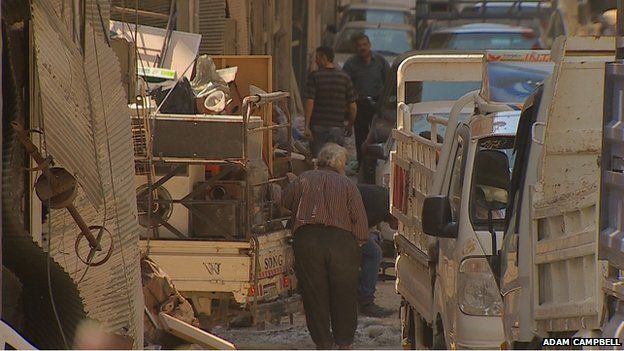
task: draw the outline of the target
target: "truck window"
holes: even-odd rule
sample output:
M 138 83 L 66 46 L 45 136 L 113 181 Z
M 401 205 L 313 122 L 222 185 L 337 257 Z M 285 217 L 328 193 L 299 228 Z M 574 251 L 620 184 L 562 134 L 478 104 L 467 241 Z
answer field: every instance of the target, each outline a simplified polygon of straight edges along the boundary
M 449 193 L 449 198 L 451 205 L 453 220 L 458 222 L 460 210 L 463 185 L 463 169 L 465 164 L 464 159 L 464 148 L 463 144 L 464 142 L 462 137 L 458 135 L 457 140 L 458 143 L 452 170 Z

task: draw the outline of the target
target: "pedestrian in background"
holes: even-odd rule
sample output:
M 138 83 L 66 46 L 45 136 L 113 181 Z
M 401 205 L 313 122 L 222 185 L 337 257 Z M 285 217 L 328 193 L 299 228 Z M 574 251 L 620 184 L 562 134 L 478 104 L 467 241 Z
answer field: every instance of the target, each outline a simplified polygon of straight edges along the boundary
M 357 116 L 355 122 L 355 139 L 358 165 L 358 169 L 363 166 L 362 144 L 365 140 L 368 134 L 370 125 L 375 111 L 375 104 L 383 90 L 385 80 L 390 67 L 384 57 L 377 53 L 371 51 L 371 44 L 368 36 L 362 33 L 357 35 L 352 39 L 356 54 L 350 57 L 344 64 L 343 69 L 350 77 L 353 83 L 356 92 L 358 96 L 357 103 Z
M 345 166 L 348 152 L 342 147 L 332 143 L 324 146 L 318 156 L 318 169 L 307 171 L 291 182 L 282 194 L 282 205 L 292 211 L 292 219 L 296 273 L 303 300 L 308 330 L 318 349 L 332 349 L 334 345 L 342 349 L 351 348 L 357 324 L 357 297 L 358 275 L 360 263 L 360 250 L 358 246 L 366 243 L 369 239 L 366 213 L 360 194 L 355 184 L 345 176 Z
M 350 132 L 356 117 L 356 95 L 351 80 L 348 75 L 335 67 L 333 63 L 334 56 L 333 49 L 326 47 L 318 47 L 315 60 L 319 68 L 308 76 L 307 82 L 304 94 L 305 100 L 305 135 L 310 141 L 310 146 L 315 158 L 324 144 L 331 142 L 343 146 L 345 139 L 345 110 L 349 112 L 346 130 Z

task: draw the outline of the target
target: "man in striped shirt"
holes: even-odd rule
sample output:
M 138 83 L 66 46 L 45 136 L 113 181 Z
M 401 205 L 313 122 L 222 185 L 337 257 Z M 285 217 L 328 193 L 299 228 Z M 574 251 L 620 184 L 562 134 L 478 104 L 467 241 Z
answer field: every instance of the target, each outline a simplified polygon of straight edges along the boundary
M 344 136 L 351 133 L 357 112 L 355 91 L 350 78 L 347 74 L 336 68 L 333 62 L 334 56 L 333 49 L 326 47 L 319 47 L 316 51 L 316 63 L 320 69 L 311 73 L 308 77 L 304 94 L 305 102 L 305 136 L 309 139 L 312 153 L 316 157 L 323 145 L 329 142 L 344 146 Z M 348 108 L 349 118 L 345 127 L 345 113 Z
M 368 242 L 369 238 L 367 219 L 361 196 L 356 185 L 344 175 L 347 156 L 347 151 L 337 144 L 329 143 L 318 154 L 318 169 L 305 172 L 291 182 L 282 194 L 282 205 L 292 212 L 292 223 L 294 235 L 294 248 L 296 272 L 302 294 L 308 329 L 318 349 L 332 349 L 334 344 L 340 348 L 349 348 L 353 342 L 355 332 L 357 325 L 357 302 L 358 278 L 361 254 L 359 246 Z

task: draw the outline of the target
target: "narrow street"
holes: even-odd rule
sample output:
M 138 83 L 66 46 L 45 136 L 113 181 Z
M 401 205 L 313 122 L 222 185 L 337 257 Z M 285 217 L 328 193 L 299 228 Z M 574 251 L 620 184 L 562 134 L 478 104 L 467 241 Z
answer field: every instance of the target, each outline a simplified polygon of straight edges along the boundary
M 278 326 L 267 324 L 265 330 L 259 330 L 254 327 L 235 329 L 227 329 L 223 327 L 218 327 L 212 330 L 213 333 L 233 343 L 240 349 L 261 349 L 265 350 L 272 349 L 294 350 L 314 349 L 315 345 L 310 338 L 305 322 L 305 316 L 299 313 L 294 316 L 294 324 L 290 325 L 286 316 L 282 320 L 282 324 Z M 354 349 L 365 349 L 369 350 L 378 349 L 401 349 L 401 324 L 399 318 L 400 297 L 396 294 L 393 280 L 377 283 L 376 303 L 382 307 L 397 310 L 394 314 L 386 318 L 358 317 L 358 325 L 355 336 Z
M 0 350 L 138 350 L 477 349 L 624 349 L 624 0 L 0 0 L 1 38 L 0 225 Z

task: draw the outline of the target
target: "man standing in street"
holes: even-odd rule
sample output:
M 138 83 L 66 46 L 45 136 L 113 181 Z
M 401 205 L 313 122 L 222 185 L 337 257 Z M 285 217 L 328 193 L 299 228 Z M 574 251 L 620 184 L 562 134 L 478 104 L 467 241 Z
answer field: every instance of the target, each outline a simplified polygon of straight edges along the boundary
M 380 55 L 371 51 L 371 44 L 369 38 L 364 34 L 359 34 L 353 38 L 356 54 L 349 58 L 344 64 L 343 69 L 350 77 L 358 95 L 357 104 L 357 117 L 355 121 L 355 139 L 358 163 L 358 167 L 361 168 L 363 164 L 364 158 L 362 154 L 362 144 L 365 140 L 368 134 L 371 121 L 374 114 L 374 103 L 379 97 L 383 89 L 383 85 L 390 67 L 387 61 Z
M 334 345 L 342 349 L 348 349 L 352 345 L 357 325 L 357 293 L 360 252 L 358 246 L 366 243 L 369 239 L 365 209 L 358 189 L 345 174 L 347 152 L 344 148 L 333 143 L 329 143 L 319 152 L 317 165 L 319 169 L 303 172 L 298 179 L 291 174 L 292 181 L 284 191 L 281 204 L 292 212 L 292 228 L 294 235 L 294 249 L 296 272 L 302 295 L 308 330 L 318 349 L 332 349 Z
M 310 141 L 310 148 L 315 158 L 324 144 L 331 142 L 343 146 L 345 134 L 349 132 L 353 126 L 356 116 L 356 97 L 351 80 L 348 75 L 335 67 L 333 63 L 334 56 L 333 49 L 326 47 L 319 47 L 316 51 L 316 63 L 319 67 L 317 71 L 311 72 L 308 77 L 304 94 L 305 100 L 305 135 Z M 345 131 L 345 113 L 348 109 L 349 117 Z
M 366 184 L 359 184 L 357 186 L 362 198 L 366 212 L 370 232 L 368 242 L 362 246 L 362 257 L 358 288 L 358 295 L 359 311 L 362 315 L 379 318 L 391 315 L 393 311 L 379 306 L 374 302 L 376 287 L 382 256 L 382 250 L 379 244 L 381 239 L 380 234 L 375 227 L 382 222 L 387 222 L 393 230 L 398 228 L 398 222 L 395 217 L 390 214 L 389 209 L 389 192 L 387 188 L 381 186 Z

